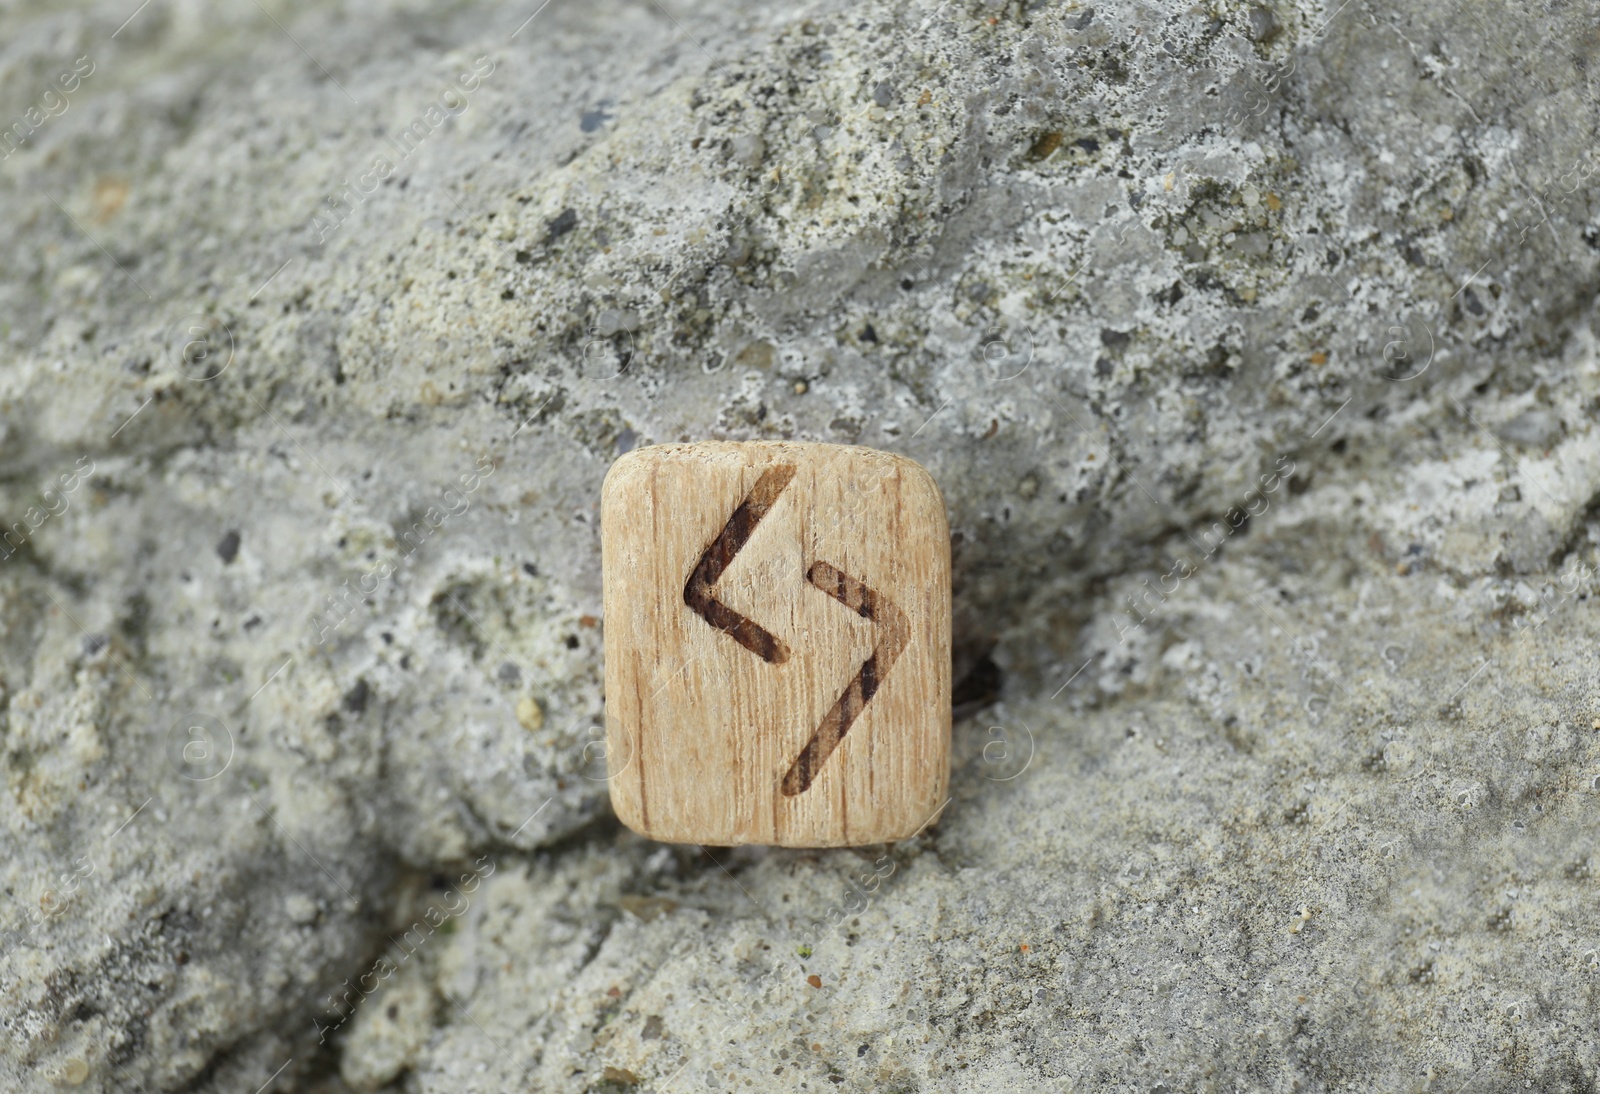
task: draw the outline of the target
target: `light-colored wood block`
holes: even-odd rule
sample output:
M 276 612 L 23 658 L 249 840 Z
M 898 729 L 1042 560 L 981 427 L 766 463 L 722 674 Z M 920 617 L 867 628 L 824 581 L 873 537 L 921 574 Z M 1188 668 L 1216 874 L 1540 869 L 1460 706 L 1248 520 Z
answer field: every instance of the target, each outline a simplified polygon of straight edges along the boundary
M 621 457 L 607 474 L 602 494 L 607 750 L 612 803 L 623 823 L 651 839 L 719 845 L 848 846 L 908 838 L 930 822 L 947 799 L 951 710 L 950 539 L 942 497 L 931 476 L 912 460 L 862 447 L 774 442 L 707 442 L 647 447 Z

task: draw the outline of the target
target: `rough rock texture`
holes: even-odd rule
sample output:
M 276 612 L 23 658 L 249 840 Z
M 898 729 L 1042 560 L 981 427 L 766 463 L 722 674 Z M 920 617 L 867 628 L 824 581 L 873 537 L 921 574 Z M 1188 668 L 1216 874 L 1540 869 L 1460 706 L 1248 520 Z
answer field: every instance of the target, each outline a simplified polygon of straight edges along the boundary
M 1599 536 L 1595 17 L 1584 5 L 1376 3 L 722 3 L 218 5 L 121 0 L 72 9 L 36 0 L 0 11 L 0 343 L 0 728 L 4 741 L 0 932 L 0 1087 L 102 1091 L 1081 1090 L 1593 1090 L 1600 1081 L 1600 922 L 1590 865 L 1600 766 L 1594 570 Z M 596 500 L 608 461 L 637 444 L 707 436 L 867 443 L 919 459 L 943 484 L 955 539 L 958 721 L 952 803 L 925 835 L 895 847 L 812 853 L 660 847 L 620 830 L 605 803 Z

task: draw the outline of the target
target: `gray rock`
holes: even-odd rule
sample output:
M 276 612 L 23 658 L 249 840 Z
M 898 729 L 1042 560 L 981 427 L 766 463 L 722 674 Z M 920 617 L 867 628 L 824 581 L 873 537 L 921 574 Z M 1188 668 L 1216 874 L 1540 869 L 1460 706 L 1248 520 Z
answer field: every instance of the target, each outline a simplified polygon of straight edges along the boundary
M 765 157 L 765 141 L 760 135 L 743 135 L 732 138 L 730 142 L 730 152 L 734 161 L 750 169 L 758 168 Z
M 1276 16 L 1270 9 L 1260 6 L 1251 8 L 1248 14 L 1250 37 L 1253 41 L 1263 42 L 1271 38 L 1280 29 Z
M 210 1091 L 721 1089 L 1587 1089 L 1597 1083 L 1591 980 L 1600 966 L 1588 847 L 1600 752 L 1592 655 L 1599 456 L 1593 124 L 1581 10 L 1287 5 L 1206 11 L 1182 4 L 683 5 L 199 6 L 17 7 L 0 17 L 0 210 L 13 239 L 0 273 L 0 720 L 5 750 L 0 1073 L 7 1089 Z M 865 443 L 919 459 L 944 487 L 955 543 L 958 705 L 953 801 L 924 835 L 900 845 L 823 853 L 659 847 L 618 829 L 604 791 L 597 489 L 611 459 L 637 445 L 704 436 Z

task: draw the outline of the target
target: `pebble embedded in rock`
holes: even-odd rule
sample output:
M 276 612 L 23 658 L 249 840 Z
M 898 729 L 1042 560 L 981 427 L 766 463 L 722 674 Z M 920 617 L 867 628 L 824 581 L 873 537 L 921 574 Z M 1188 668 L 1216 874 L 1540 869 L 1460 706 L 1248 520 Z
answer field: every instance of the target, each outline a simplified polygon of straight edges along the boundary
M 576 211 L 571 208 L 567 208 L 547 223 L 547 242 L 552 243 L 558 240 L 574 229 L 578 223 L 578 217 Z
M 759 167 L 764 159 L 766 151 L 766 141 L 759 135 L 744 135 L 733 138 L 730 144 L 730 155 L 735 162 L 752 169 Z
M 1543 409 L 1530 409 L 1495 427 L 1494 432 L 1508 442 L 1534 448 L 1547 448 L 1562 435 L 1561 421 L 1555 414 Z
M 604 308 L 597 315 L 594 322 L 595 333 L 608 338 L 620 332 L 632 333 L 639 329 L 640 321 L 639 313 L 632 308 Z

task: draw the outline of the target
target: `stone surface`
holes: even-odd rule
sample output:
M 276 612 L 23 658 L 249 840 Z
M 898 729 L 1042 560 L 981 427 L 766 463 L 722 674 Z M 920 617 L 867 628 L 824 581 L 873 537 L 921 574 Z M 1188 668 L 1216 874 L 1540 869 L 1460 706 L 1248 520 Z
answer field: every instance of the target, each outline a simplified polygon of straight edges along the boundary
M 0 209 L 9 240 L 0 269 L 0 515 L 0 728 L 4 738 L 0 1086 L 29 1091 L 820 1089 L 1592 1090 L 1600 935 L 1589 856 L 1600 769 L 1593 593 L 1599 481 L 1593 19 L 1580 5 L 986 3 L 205 5 L 152 3 L 12 4 L 0 16 Z M 958 718 L 950 805 L 929 833 L 897 846 L 832 852 L 666 849 L 621 831 L 605 804 L 597 492 L 609 462 L 642 443 L 704 438 L 852 441 L 912 456 L 939 479 L 953 528 Z

